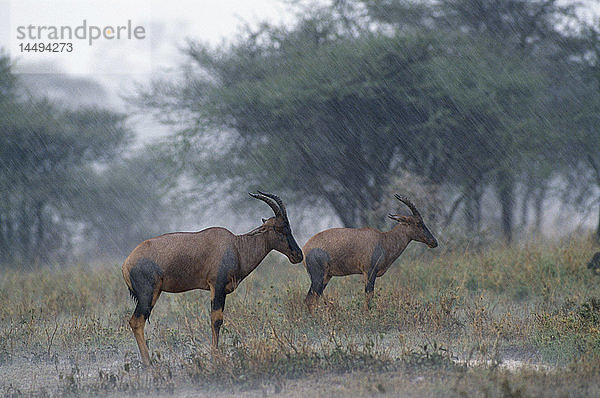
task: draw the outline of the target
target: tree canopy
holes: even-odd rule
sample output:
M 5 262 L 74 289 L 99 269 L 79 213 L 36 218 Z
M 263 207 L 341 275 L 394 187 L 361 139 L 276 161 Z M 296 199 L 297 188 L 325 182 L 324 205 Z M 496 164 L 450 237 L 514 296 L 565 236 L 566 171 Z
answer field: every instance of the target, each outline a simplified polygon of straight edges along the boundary
M 9 57 L 0 57 L 0 193 L 0 264 L 41 264 L 70 257 L 75 252 L 103 246 L 105 255 L 121 254 L 160 225 L 160 217 L 148 218 L 148 208 L 157 209 L 164 179 L 150 179 L 151 174 L 144 174 L 140 158 L 123 156 L 133 134 L 126 122 L 126 116 L 107 109 L 92 107 L 67 108 L 51 100 L 24 93 L 16 76 L 12 74 Z M 118 205 L 126 204 L 130 205 L 126 212 L 117 212 Z M 144 234 L 130 232 L 144 228 Z M 73 247 L 74 242 L 79 242 L 78 247 Z M 80 243 L 90 240 L 87 245 Z
M 207 142 L 205 138 L 220 130 L 227 139 L 204 155 L 195 175 L 207 181 L 234 180 L 250 188 L 256 186 L 293 192 L 303 200 L 326 200 L 346 226 L 364 226 L 394 177 L 405 171 L 422 176 L 434 184 L 450 186 L 456 193 L 450 202 L 463 209 L 469 230 L 480 229 L 482 197 L 490 189 L 495 193 L 499 206 L 500 229 L 508 242 L 512 239 L 518 195 L 523 189 L 523 208 L 544 193 L 548 180 L 560 172 L 545 154 L 557 150 L 565 133 L 557 119 L 566 97 L 561 95 L 575 83 L 570 79 L 556 79 L 578 61 L 573 57 L 586 47 L 580 35 L 568 28 L 576 19 L 573 7 L 563 6 L 552 0 L 517 1 L 446 0 L 434 3 L 371 0 L 334 2 L 332 6 L 305 12 L 294 27 L 284 28 L 266 24 L 232 44 L 215 48 L 191 40 L 185 51 L 189 61 L 186 74 L 179 82 L 157 81 L 139 100 L 153 110 L 176 110 L 190 118 L 182 133 L 185 142 Z M 193 165 L 193 152 L 203 150 L 197 145 L 186 146 Z

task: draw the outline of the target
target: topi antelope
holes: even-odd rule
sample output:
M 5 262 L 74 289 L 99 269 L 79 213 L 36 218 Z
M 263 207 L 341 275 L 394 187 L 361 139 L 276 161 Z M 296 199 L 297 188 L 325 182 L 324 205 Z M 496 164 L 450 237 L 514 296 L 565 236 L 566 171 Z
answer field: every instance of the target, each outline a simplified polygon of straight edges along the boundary
M 258 191 L 258 193 L 250 195 L 267 203 L 276 215 L 263 221 L 262 225 L 243 235 L 235 235 L 225 228 L 213 227 L 197 232 L 175 232 L 148 239 L 137 246 L 126 259 L 122 267 L 123 276 L 132 296 L 137 302 L 134 312 L 129 322 L 140 351 L 142 361 L 147 366 L 150 362 L 149 352 L 144 338 L 144 326 L 161 292 L 179 293 L 195 289 L 211 290 L 211 310 L 212 346 L 218 348 L 219 331 L 223 321 L 223 312 L 226 295 L 234 291 L 240 282 L 253 271 L 271 250 L 276 250 L 287 256 L 292 263 L 302 262 L 303 255 L 292 234 L 284 204 L 278 196 Z
M 439 244 L 428 229 L 414 204 L 404 197 L 395 194 L 396 199 L 407 205 L 412 211 L 412 216 L 405 216 L 390 213 L 389 217 L 399 223 L 387 232 L 382 232 L 373 228 L 335 228 L 322 231 L 311 238 L 304 246 L 303 251 L 305 256 L 304 263 L 311 280 L 311 285 L 305 300 L 307 307 L 312 311 L 322 293 L 332 276 L 344 276 L 352 274 L 360 274 L 364 275 L 366 296 L 364 306 L 367 311 L 373 295 L 375 279 L 385 273 L 390 266 L 400 255 L 412 240 L 424 243 L 433 249 Z

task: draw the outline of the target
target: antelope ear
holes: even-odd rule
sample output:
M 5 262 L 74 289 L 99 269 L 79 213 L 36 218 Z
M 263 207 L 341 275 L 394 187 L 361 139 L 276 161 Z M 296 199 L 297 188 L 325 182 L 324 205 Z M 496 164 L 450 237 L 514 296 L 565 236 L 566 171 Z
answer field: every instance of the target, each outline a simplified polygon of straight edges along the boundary
M 400 223 L 411 224 L 412 224 L 412 222 L 411 218 L 406 216 L 394 214 L 390 214 L 387 216 L 391 219 L 396 221 Z

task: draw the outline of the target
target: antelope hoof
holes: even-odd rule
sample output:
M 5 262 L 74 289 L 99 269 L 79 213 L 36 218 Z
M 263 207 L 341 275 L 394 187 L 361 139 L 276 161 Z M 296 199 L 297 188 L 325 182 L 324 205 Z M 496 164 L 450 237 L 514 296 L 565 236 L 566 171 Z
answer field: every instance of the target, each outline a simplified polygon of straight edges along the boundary
M 306 306 L 308 310 L 311 314 L 315 312 L 314 311 L 317 305 L 319 297 L 316 293 L 309 293 L 306 297 L 304 301 Z

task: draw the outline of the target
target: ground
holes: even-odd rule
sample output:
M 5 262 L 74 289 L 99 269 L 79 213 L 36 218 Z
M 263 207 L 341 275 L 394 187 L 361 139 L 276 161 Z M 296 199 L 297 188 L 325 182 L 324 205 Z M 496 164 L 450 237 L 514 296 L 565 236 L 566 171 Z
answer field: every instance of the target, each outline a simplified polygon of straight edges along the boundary
M 519 248 L 491 248 L 481 252 L 430 250 L 416 244 L 383 276 L 377 279 L 371 311 L 363 311 L 364 287 L 359 276 L 334 279 L 326 289 L 324 299 L 313 315 L 306 310 L 303 300 L 309 284 L 308 276 L 301 265 L 290 265 L 281 255 L 273 254 L 227 298 L 220 351 L 210 352 L 209 293 L 201 291 L 162 295 L 145 330 L 154 364 L 148 370 L 141 366 L 136 344 L 127 322 L 134 307 L 121 276 L 120 264 L 82 265 L 63 269 L 5 270 L 0 272 L 0 395 L 53 395 L 120 396 L 124 395 L 237 396 L 445 396 L 587 396 L 600 394 L 600 279 L 585 267 L 595 249 L 585 238 L 557 243 L 542 243 Z

